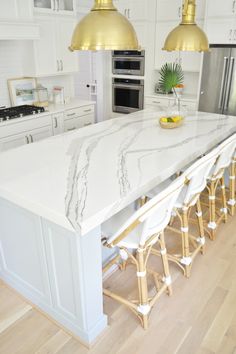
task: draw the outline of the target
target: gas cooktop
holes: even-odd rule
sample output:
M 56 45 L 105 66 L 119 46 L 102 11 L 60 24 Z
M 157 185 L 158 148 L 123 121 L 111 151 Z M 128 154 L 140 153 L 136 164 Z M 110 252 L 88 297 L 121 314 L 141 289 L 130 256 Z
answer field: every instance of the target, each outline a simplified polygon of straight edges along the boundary
M 28 105 L 22 105 L 20 106 L 13 107 L 9 108 L 6 108 L 0 109 L 0 122 L 7 121 L 13 119 L 22 117 L 35 114 L 41 113 L 45 111 L 44 107 L 40 107 Z

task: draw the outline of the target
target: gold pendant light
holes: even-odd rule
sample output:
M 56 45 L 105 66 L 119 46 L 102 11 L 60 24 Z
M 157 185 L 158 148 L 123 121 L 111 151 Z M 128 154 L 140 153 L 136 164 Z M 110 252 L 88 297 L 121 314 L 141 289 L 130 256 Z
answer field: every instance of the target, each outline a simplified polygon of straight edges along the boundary
M 139 48 L 137 37 L 134 29 L 131 23 L 127 19 L 126 17 L 119 13 L 113 4 L 113 0 L 95 0 L 94 5 L 89 14 L 84 17 L 77 25 L 74 31 L 70 48 L 71 51 L 78 50 L 138 50 Z
M 170 32 L 165 41 L 164 45 L 163 50 L 170 51 L 196 51 L 200 52 L 205 51 L 209 51 L 209 45 L 207 37 L 203 30 L 196 25 L 195 18 L 196 7 L 195 0 L 185 0 L 183 8 L 182 17 L 182 22 L 175 28 Z

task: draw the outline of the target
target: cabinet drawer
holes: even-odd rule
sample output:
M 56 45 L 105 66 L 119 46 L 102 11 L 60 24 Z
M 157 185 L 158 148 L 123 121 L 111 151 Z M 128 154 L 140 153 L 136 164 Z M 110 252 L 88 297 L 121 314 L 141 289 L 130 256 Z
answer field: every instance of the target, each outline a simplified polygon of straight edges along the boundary
M 87 105 L 89 106 L 85 106 L 72 109 L 66 111 L 65 114 L 65 119 L 70 119 L 74 117 L 83 116 L 89 114 L 94 113 L 94 105 Z
M 33 118 L 29 120 L 25 121 L 20 121 L 14 120 L 14 123 L 8 125 L 2 126 L 0 126 L 0 138 L 3 138 L 17 134 L 26 132 L 35 129 L 47 126 L 51 126 L 51 115 L 47 115 L 47 116 L 40 117 L 36 116 Z
M 193 111 L 197 110 L 197 102 L 185 101 L 181 101 L 181 105 L 183 108 L 184 109 L 188 110 Z
M 66 132 L 71 131 L 77 129 L 76 124 L 76 119 L 72 118 L 70 119 L 68 119 L 64 121 L 64 131 Z
M 145 104 L 150 105 L 154 105 L 154 106 L 156 105 L 161 106 L 159 105 L 167 107 L 168 105 L 168 98 L 163 98 L 155 97 L 157 98 L 151 97 L 146 97 L 145 100 Z

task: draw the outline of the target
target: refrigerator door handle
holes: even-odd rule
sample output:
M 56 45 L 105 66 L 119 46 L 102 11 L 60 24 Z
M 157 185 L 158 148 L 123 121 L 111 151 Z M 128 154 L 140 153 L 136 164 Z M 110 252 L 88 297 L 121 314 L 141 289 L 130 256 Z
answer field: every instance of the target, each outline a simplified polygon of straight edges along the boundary
M 222 109 L 223 103 L 224 94 L 225 90 L 226 80 L 226 76 L 228 65 L 229 57 L 224 57 L 223 73 L 222 75 L 221 86 L 219 98 L 219 102 L 218 109 Z
M 224 109 L 227 110 L 229 105 L 229 101 L 231 89 L 233 76 L 233 71 L 235 62 L 235 58 L 233 57 L 231 57 L 230 62 L 229 73 L 227 86 L 226 91 L 225 100 Z

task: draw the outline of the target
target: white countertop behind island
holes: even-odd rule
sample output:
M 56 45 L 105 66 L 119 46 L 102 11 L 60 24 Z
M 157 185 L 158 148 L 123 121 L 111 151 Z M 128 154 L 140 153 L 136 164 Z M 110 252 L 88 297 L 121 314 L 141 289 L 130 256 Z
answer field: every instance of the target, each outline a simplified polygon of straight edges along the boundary
M 104 122 L 72 132 L 52 137 L 29 146 L 25 146 L 0 154 L 0 196 L 28 210 L 70 230 L 78 230 L 81 234 L 85 234 L 106 220 L 134 200 L 224 139 L 236 130 L 236 118 L 227 116 L 199 112 L 187 117 L 183 126 L 173 130 L 162 130 L 157 122 L 162 113 L 149 109 Z

